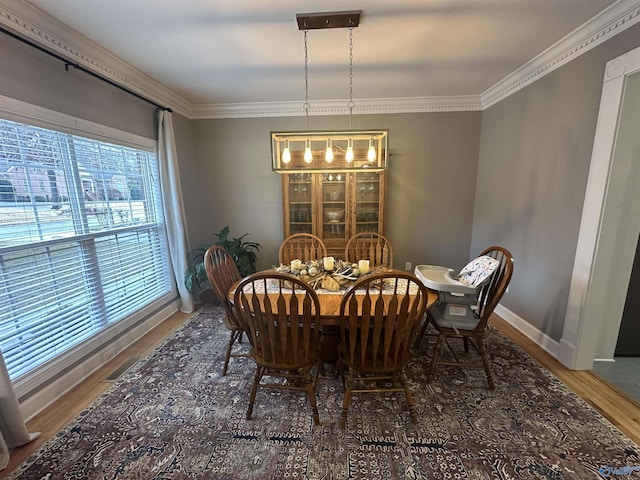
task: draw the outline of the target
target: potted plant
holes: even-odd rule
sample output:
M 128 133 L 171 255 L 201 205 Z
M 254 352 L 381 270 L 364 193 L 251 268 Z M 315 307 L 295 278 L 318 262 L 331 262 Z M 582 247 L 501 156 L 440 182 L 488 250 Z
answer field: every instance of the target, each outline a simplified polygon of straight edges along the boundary
M 236 238 L 229 239 L 229 227 L 227 224 L 219 233 L 215 234 L 217 240 L 207 246 L 201 246 L 189 252 L 187 260 L 188 264 L 184 279 L 185 285 L 189 291 L 193 293 L 194 284 L 201 290 L 208 282 L 204 262 L 204 255 L 206 251 L 210 246 L 215 245 L 222 246 L 231 254 L 240 273 L 243 277 L 255 272 L 256 268 L 257 253 L 261 247 L 259 243 L 244 241 L 244 238 L 250 234 L 246 233 Z

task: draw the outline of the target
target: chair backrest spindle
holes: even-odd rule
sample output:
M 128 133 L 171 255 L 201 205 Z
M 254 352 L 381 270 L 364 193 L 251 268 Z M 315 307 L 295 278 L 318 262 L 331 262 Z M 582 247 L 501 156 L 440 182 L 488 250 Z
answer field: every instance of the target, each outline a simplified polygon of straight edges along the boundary
M 326 247 L 321 239 L 315 235 L 307 233 L 294 234 L 286 238 L 279 247 L 279 263 L 287 265 L 293 260 L 298 259 L 303 261 L 318 260 L 327 256 L 327 252 Z
M 240 328 L 239 324 L 231 303 L 228 297 L 228 293 L 231 286 L 242 278 L 240 273 L 231 255 L 227 250 L 220 246 L 212 246 L 205 252 L 204 261 L 206 273 L 215 295 L 224 308 L 227 316 L 228 328 Z
M 393 270 L 370 275 L 358 281 L 346 292 L 341 304 L 340 336 L 348 365 L 355 365 L 359 368 L 385 371 L 403 368 L 410 357 L 410 346 L 418 332 L 420 324 L 425 313 L 428 297 L 426 287 L 410 273 Z
M 393 250 L 390 242 L 383 234 L 368 232 L 362 232 L 351 237 L 347 243 L 345 249 L 345 260 L 353 263 L 362 260 L 369 260 L 372 268 L 380 267 L 393 268 Z

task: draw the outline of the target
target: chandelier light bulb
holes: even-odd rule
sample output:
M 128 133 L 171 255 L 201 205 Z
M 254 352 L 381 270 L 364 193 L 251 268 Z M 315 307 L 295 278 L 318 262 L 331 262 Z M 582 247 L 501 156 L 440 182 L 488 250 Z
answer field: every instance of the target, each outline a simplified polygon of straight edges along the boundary
M 351 138 L 349 138 L 348 143 L 348 145 L 345 156 L 345 159 L 347 163 L 352 163 L 354 160 L 353 142 Z
M 330 139 L 328 139 L 327 142 L 326 152 L 325 155 L 325 159 L 327 163 L 331 163 L 334 159 L 334 156 L 333 152 L 332 143 Z
M 375 162 L 376 158 L 376 150 L 373 144 L 373 139 L 370 139 L 369 143 L 369 147 L 368 151 L 367 156 L 368 161 L 371 163 Z
M 310 146 L 310 142 L 307 138 L 306 145 L 304 155 L 304 160 L 307 164 L 311 163 L 313 159 L 312 152 Z
M 286 164 L 290 163 L 291 159 L 291 155 L 289 147 L 289 141 L 285 139 L 285 145 L 284 149 L 282 153 L 282 162 Z

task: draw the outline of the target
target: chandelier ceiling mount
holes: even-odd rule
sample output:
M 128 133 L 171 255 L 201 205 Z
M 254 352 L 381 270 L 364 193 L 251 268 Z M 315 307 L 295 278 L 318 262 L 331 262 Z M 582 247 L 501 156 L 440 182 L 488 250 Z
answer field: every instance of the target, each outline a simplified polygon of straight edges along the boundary
M 330 28 L 340 28 L 357 27 L 359 24 L 361 12 L 360 10 L 356 10 L 352 11 L 297 14 L 296 17 L 299 30 L 325 29 Z

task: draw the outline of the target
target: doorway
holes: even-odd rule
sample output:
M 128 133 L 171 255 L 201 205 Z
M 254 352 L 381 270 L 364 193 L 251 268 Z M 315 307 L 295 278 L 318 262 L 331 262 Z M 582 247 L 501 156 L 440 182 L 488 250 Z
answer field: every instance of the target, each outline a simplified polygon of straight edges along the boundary
M 640 47 L 607 63 L 596 133 L 574 265 L 566 317 L 558 357 L 567 367 L 578 370 L 592 370 L 595 359 L 613 361 L 640 231 L 640 161 L 640 138 L 637 134 L 640 123 Z
M 640 241 L 637 246 L 623 313 L 614 354 L 612 361 L 594 361 L 593 371 L 601 377 L 618 388 L 627 396 L 631 398 L 640 405 L 640 247 Z
M 637 353 L 640 342 L 640 255 L 638 249 L 640 226 L 640 165 L 640 138 L 637 134 L 640 124 L 640 48 L 607 63 L 595 141 L 572 280 L 569 303 L 561 343 L 565 348 L 563 362 L 571 368 L 592 370 L 619 390 L 640 405 L 640 357 L 620 356 L 624 353 Z
M 614 359 L 620 357 L 640 357 L 640 252 L 637 246 L 623 313 L 614 354 Z M 640 358 L 638 364 L 638 371 L 640 376 Z

